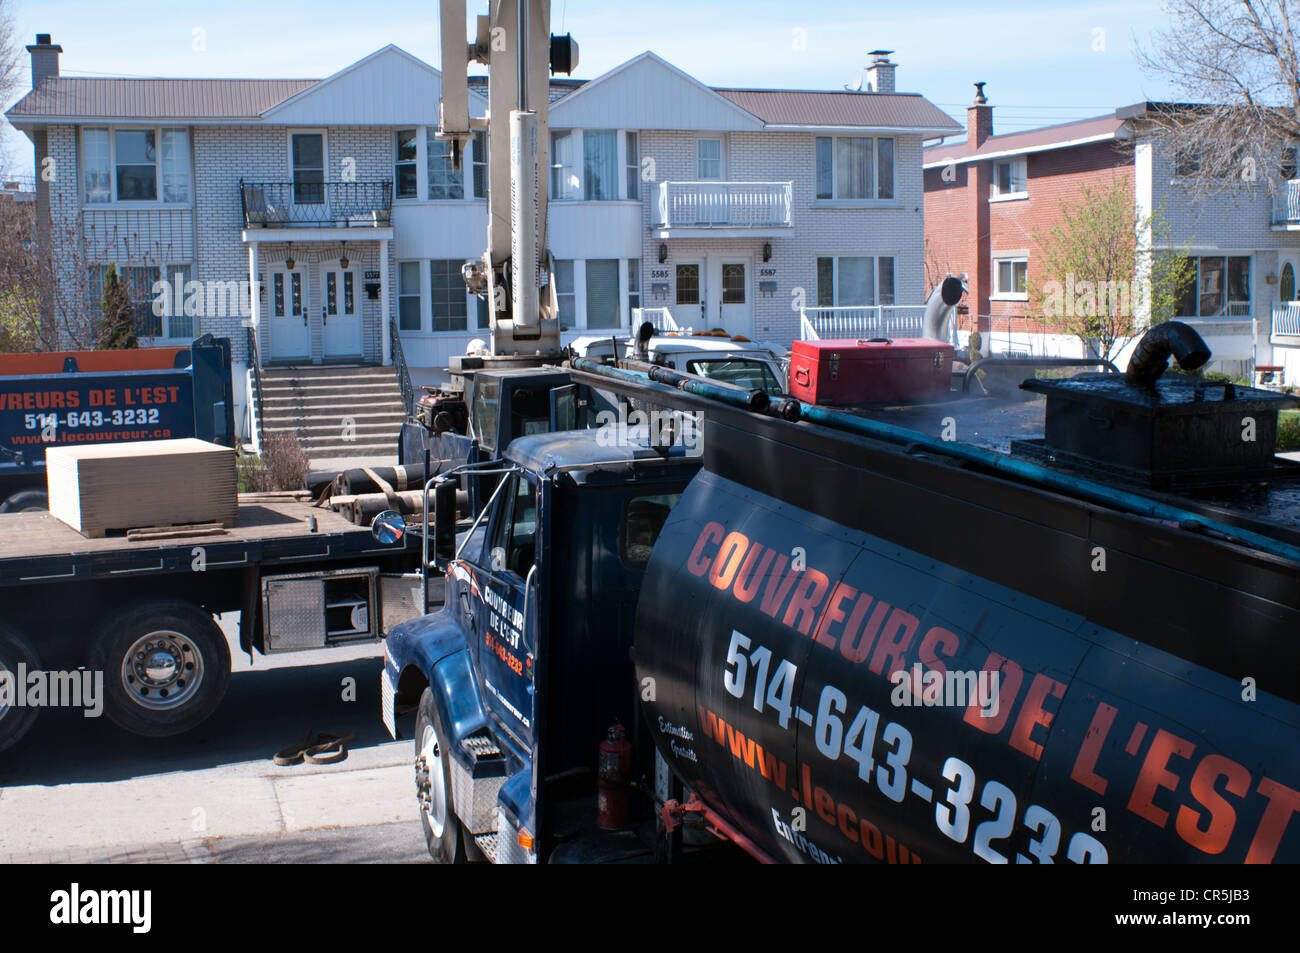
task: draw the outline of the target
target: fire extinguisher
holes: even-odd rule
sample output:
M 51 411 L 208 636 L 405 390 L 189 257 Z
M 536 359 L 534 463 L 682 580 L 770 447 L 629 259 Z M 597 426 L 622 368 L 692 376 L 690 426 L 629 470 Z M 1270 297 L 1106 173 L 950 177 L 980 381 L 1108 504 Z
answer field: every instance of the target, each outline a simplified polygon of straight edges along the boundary
M 601 829 L 614 830 L 624 827 L 628 819 L 628 784 L 630 780 L 632 746 L 625 738 L 625 730 L 621 724 L 616 723 L 609 729 L 607 739 L 600 744 L 598 762 L 598 824 Z

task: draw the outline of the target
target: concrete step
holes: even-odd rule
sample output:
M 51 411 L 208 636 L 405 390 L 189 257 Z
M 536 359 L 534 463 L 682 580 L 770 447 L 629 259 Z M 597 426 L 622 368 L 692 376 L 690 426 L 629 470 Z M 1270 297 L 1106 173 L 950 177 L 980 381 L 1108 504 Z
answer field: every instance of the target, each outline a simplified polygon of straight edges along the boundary
M 353 415 L 343 414 L 322 414 L 307 416 L 296 416 L 286 415 L 276 416 L 268 415 L 265 421 L 265 430 L 280 429 L 280 430 L 330 427 L 342 427 L 350 422 L 354 427 L 382 427 L 399 431 L 405 419 L 402 415 L 382 414 Z
M 385 375 L 394 379 L 396 375 L 394 368 L 377 365 L 303 365 L 284 367 L 264 367 L 261 372 L 264 380 L 331 378 L 342 378 L 354 376 Z
M 274 409 L 291 408 L 330 408 L 336 406 L 351 406 L 359 408 L 392 407 L 400 410 L 403 405 L 399 395 L 385 392 L 355 394 L 345 400 L 333 395 L 310 396 L 306 395 L 263 397 L 263 404 L 269 414 Z
M 353 443 L 319 443 L 303 447 L 304 452 L 309 459 L 340 458 L 354 458 L 372 456 L 391 456 L 396 454 L 396 442 L 357 442 Z
M 264 382 L 262 392 L 264 397 L 300 394 L 355 394 L 375 392 L 400 394 L 400 388 L 395 380 L 382 378 L 355 378 L 350 380 L 298 381 L 270 384 Z
M 348 442 L 343 437 L 345 427 L 335 424 L 329 425 L 285 428 L 267 427 L 264 433 L 291 433 L 296 435 L 300 443 L 310 440 L 322 439 L 337 442 Z M 390 425 L 374 424 L 372 425 L 359 425 L 351 430 L 355 439 L 391 439 L 395 443 L 401 430 Z

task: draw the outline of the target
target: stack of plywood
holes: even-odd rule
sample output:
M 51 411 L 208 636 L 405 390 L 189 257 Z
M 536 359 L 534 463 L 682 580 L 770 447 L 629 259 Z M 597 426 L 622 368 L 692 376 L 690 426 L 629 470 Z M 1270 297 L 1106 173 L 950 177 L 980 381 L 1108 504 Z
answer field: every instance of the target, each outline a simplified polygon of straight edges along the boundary
M 101 537 L 111 530 L 207 523 L 233 526 L 237 507 L 237 482 L 234 450 L 193 438 L 96 445 L 52 447 L 46 450 L 49 508 L 52 514 L 87 537 Z

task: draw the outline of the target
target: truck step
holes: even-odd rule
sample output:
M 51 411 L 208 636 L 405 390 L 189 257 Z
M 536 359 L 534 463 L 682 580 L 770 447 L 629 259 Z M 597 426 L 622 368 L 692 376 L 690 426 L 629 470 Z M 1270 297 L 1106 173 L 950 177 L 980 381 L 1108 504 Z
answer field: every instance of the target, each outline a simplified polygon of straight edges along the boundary
M 491 738 L 479 735 L 464 738 L 461 743 L 461 747 L 477 761 L 501 757 L 501 751 L 499 747 Z
M 474 835 L 474 840 L 477 847 L 491 863 L 496 863 L 498 854 L 498 833 L 495 831 L 488 833 Z

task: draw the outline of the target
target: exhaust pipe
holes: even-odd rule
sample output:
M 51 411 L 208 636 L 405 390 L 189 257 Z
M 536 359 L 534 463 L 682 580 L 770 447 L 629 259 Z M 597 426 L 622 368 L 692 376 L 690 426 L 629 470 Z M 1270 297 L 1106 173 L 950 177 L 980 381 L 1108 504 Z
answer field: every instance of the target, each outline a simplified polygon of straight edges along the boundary
M 648 341 L 654 336 L 656 328 L 650 321 L 644 321 L 637 330 L 633 351 L 635 360 L 643 362 L 649 362 Z
M 943 341 L 947 340 L 946 327 L 951 311 L 957 305 L 966 289 L 962 279 L 948 274 L 934 289 L 927 300 L 923 324 L 924 338 Z
M 1196 330 L 1183 322 L 1165 321 L 1154 326 L 1145 333 L 1137 345 L 1126 369 L 1126 379 L 1129 384 L 1149 387 L 1153 386 L 1166 369 L 1169 356 L 1173 356 L 1183 370 L 1194 370 L 1204 365 L 1211 358 L 1211 351 Z

